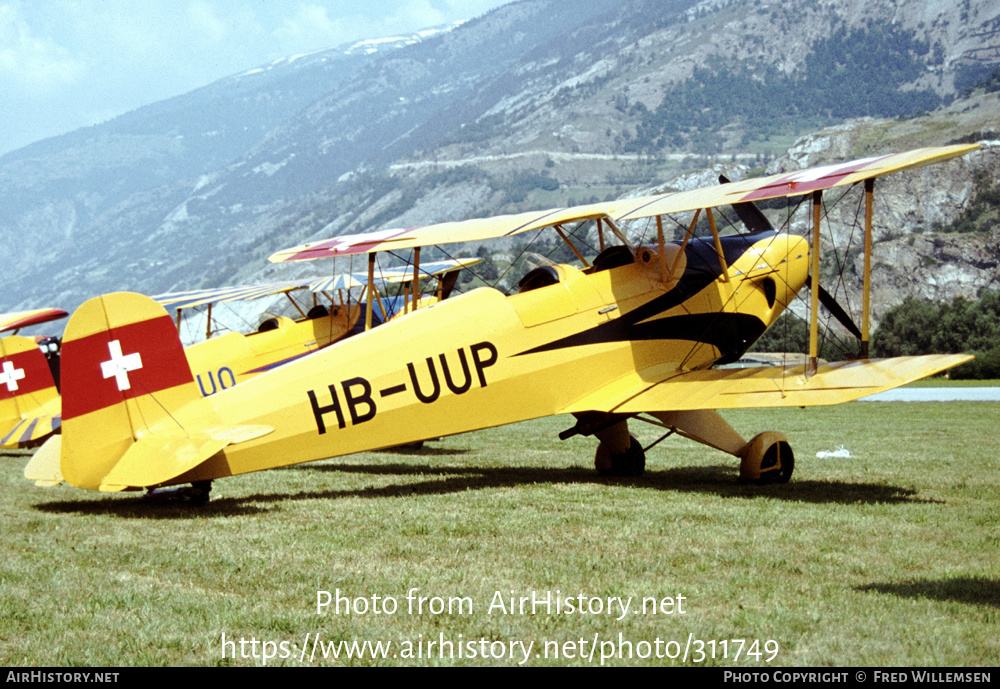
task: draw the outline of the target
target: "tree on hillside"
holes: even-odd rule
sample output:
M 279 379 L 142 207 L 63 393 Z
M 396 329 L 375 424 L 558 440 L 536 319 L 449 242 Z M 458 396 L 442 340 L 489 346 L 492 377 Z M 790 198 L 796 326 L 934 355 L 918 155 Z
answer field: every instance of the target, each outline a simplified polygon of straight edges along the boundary
M 937 353 L 973 353 L 977 359 L 952 370 L 950 375 L 954 378 L 1000 378 L 1000 291 L 986 291 L 975 303 L 957 296 L 951 303 L 935 304 L 927 300 L 909 297 L 901 304 L 887 312 L 872 338 L 872 352 L 875 357 L 914 355 Z

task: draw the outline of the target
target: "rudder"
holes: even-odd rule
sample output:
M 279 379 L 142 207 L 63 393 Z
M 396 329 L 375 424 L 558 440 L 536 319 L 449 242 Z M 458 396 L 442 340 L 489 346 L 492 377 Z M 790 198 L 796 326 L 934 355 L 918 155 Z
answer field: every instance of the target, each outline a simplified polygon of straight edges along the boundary
M 148 297 L 124 291 L 93 298 L 79 307 L 67 323 L 62 350 L 62 413 L 63 435 L 61 469 L 66 482 L 81 488 L 99 489 L 106 484 L 105 479 L 137 439 L 146 436 L 152 427 L 170 416 L 171 412 L 200 397 L 173 321 L 164 308 Z

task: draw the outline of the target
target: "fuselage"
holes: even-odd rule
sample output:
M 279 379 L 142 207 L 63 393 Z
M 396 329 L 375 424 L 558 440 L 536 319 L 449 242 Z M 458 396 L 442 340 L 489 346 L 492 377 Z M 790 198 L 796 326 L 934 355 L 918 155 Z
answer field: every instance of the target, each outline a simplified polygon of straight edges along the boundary
M 547 267 L 548 276 L 525 291 L 508 297 L 491 288 L 481 288 L 407 315 L 178 410 L 170 423 L 196 426 L 211 405 L 223 426 L 266 425 L 275 430 L 263 437 L 230 446 L 170 483 L 192 482 L 465 432 L 560 413 L 579 399 L 634 373 L 653 382 L 674 371 L 700 369 L 738 358 L 771 325 L 806 282 L 809 248 L 802 237 L 767 232 L 726 238 L 717 246 L 710 240 L 692 240 L 682 252 L 679 244 L 667 244 L 662 265 L 655 247 L 639 247 L 632 262 L 604 269 L 598 264 L 584 271 L 567 265 Z
M 202 396 L 209 396 L 331 344 L 349 332 L 358 319 L 359 309 L 356 304 L 352 307 L 336 306 L 320 315 L 295 321 L 285 317 L 270 318 L 266 326 L 250 334 L 231 332 L 186 347 L 185 353 Z

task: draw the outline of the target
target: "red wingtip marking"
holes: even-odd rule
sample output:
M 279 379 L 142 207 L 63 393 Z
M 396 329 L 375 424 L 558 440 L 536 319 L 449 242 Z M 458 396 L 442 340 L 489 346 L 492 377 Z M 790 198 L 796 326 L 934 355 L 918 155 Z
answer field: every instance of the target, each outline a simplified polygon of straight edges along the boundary
M 841 164 L 837 164 L 804 170 L 787 174 L 768 186 L 754 191 L 744 196 L 740 201 L 751 201 L 779 196 L 786 193 L 803 194 L 822 189 L 830 188 L 848 176 L 866 168 L 889 156 L 882 156 Z

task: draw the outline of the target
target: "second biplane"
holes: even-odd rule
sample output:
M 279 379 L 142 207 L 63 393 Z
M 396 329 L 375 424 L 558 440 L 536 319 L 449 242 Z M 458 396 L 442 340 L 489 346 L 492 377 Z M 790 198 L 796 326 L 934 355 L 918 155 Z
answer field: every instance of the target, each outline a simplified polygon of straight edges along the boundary
M 337 238 L 276 253 L 274 262 L 365 253 L 373 267 L 376 253 L 506 237 L 549 226 L 569 241 L 573 223 L 594 222 L 602 249 L 592 262 L 576 251 L 582 265 L 540 265 L 521 279 L 518 293 L 507 296 L 492 288 L 479 288 L 366 331 L 211 397 L 201 398 L 168 314 L 158 305 L 137 295 L 111 294 L 86 302 L 72 317 L 65 334 L 62 474 L 79 488 L 116 491 L 190 483 L 203 485 L 222 477 L 460 433 L 554 414 L 572 414 L 577 422 L 562 435 L 594 435 L 599 442 L 594 463 L 603 474 L 639 475 L 645 467 L 645 452 L 628 429 L 629 421 L 639 417 L 739 458 L 742 479 L 787 482 L 795 464 L 786 436 L 768 430 L 747 441 L 721 418 L 719 409 L 824 405 L 845 402 L 940 372 L 970 358 L 959 354 L 867 360 L 871 212 L 875 177 L 964 155 L 976 146 L 954 146 L 919 150 L 683 192 L 576 207 Z M 822 191 L 854 184 L 864 185 L 866 238 L 865 303 L 859 360 L 819 365 L 817 357 Z M 721 370 L 712 366 L 739 358 L 807 286 L 811 299 L 809 361 L 804 365 Z M 812 241 L 760 225 L 753 201 L 802 195 L 812 200 Z M 651 244 L 631 246 L 619 225 L 641 217 L 655 220 L 658 235 Z M 750 232 L 721 237 L 712 210 L 733 205 Z M 663 219 L 682 213 L 694 213 L 681 241 L 664 240 Z M 706 216 L 712 236 L 694 236 L 701 215 Z M 372 299 L 367 299 L 366 323 L 372 319 Z
M 153 296 L 156 302 L 175 311 L 177 328 L 180 332 L 184 311 L 204 307 L 205 315 L 205 339 L 186 347 L 185 352 L 201 394 L 208 396 L 336 342 L 356 329 L 364 305 L 351 299 L 351 290 L 364 289 L 370 284 L 376 322 L 381 323 L 406 312 L 414 305 L 410 290 L 419 297 L 430 289 L 422 298 L 424 305 L 448 297 L 460 270 L 479 263 L 482 259 L 456 259 L 425 264 L 418 269 L 418 282 L 413 282 L 413 271 L 408 267 L 389 268 L 371 276 L 353 273 L 268 284 L 195 290 Z M 246 334 L 233 330 L 220 334 L 212 309 L 219 305 L 252 301 L 283 295 L 297 316 L 267 315 L 253 332 Z M 399 284 L 401 295 L 381 297 L 378 292 Z M 295 295 L 305 293 L 306 299 L 296 299 Z
M 0 448 L 15 448 L 32 446 L 59 429 L 61 421 L 61 409 L 58 389 L 59 353 L 55 338 L 46 338 L 40 343 L 34 338 L 17 335 L 20 329 L 67 317 L 67 313 L 60 309 L 46 308 L 0 315 L 0 333 L 14 331 L 13 335 L 0 338 Z

